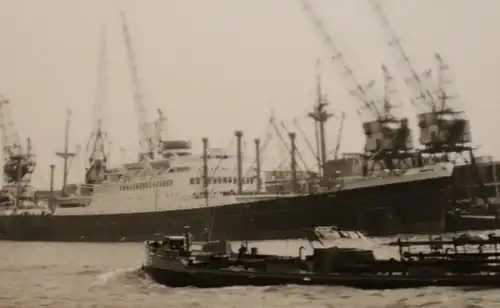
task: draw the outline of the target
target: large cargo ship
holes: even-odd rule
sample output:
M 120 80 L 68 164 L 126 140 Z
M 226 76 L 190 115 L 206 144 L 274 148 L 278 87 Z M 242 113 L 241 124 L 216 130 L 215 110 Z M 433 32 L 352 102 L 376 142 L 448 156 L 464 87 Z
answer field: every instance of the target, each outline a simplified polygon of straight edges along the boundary
M 31 209 L 13 209 L 2 214 L 0 220 L 6 231 L 4 239 L 17 240 L 52 241 L 143 241 L 155 234 L 179 234 L 187 224 L 195 237 L 203 238 L 237 240 L 282 239 L 305 236 L 304 231 L 319 225 L 336 225 L 342 228 L 363 230 L 372 235 L 383 234 L 440 231 L 444 228 L 444 211 L 449 198 L 448 194 L 453 166 L 449 164 L 442 164 L 421 168 L 409 169 L 397 175 L 370 178 L 342 183 L 329 191 L 296 195 L 257 195 L 236 193 L 237 176 L 234 157 L 208 151 L 205 167 L 209 170 L 207 196 L 203 181 L 203 155 L 195 155 L 189 149 L 189 143 L 178 141 L 165 142 L 164 157 L 172 157 L 168 159 L 124 165 L 121 170 L 113 170 L 105 174 L 106 180 L 96 187 L 86 200 L 82 195 L 56 207 L 35 210 Z M 256 179 L 254 175 L 242 179 L 244 190 L 253 190 Z

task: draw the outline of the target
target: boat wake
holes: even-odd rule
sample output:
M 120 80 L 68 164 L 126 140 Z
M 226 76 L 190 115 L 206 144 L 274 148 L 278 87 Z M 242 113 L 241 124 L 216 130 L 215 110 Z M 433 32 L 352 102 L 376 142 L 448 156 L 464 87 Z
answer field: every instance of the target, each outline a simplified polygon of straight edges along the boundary
M 123 269 L 117 269 L 98 275 L 94 282 L 93 281 L 89 287 L 89 292 L 97 288 L 102 288 L 118 286 L 126 286 L 144 288 L 148 288 L 152 284 L 157 284 L 152 281 L 149 278 L 140 268 L 127 268 Z

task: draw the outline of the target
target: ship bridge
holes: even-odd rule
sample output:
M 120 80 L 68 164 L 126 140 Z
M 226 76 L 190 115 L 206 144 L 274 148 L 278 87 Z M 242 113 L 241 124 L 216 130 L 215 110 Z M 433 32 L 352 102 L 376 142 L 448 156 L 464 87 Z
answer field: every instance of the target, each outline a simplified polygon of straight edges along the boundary
M 160 155 L 164 158 L 170 158 L 174 156 L 178 156 L 182 157 L 187 156 L 191 156 L 192 154 L 192 148 L 191 143 L 190 141 L 182 140 L 170 140 L 166 141 L 162 141 L 160 145 Z

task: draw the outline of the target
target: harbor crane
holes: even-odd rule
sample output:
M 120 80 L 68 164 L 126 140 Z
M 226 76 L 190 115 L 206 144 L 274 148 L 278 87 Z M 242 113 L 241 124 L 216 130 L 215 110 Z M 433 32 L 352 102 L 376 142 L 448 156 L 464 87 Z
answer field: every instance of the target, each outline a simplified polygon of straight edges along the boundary
M 11 115 L 10 109 L 11 101 L 0 93 L 0 124 L 2 143 L 3 158 L 2 185 L 14 185 L 18 184 L 26 186 L 31 182 L 31 176 L 35 169 L 36 163 L 34 154 L 32 153 L 31 142 L 29 138 L 27 140 L 27 145 L 25 149 L 23 149 L 20 138 Z
M 460 157 L 470 166 L 474 175 L 472 180 L 476 183 L 461 183 L 465 186 L 477 187 L 479 191 L 470 193 L 469 197 L 472 203 L 476 202 L 477 197 L 482 198 L 486 204 L 490 205 L 486 195 L 486 189 L 477 165 L 472 144 L 469 121 L 465 116 L 464 112 L 450 106 L 449 101 L 457 96 L 450 95 L 446 86 L 451 85 L 451 80 L 445 77 L 449 67 L 439 53 L 435 53 L 435 59 L 437 63 L 437 81 L 432 79 L 432 69 L 422 74 L 416 72 L 408 55 L 397 36 L 389 20 L 384 12 L 379 0 L 370 0 L 373 10 L 380 21 L 388 37 L 388 44 L 391 49 L 402 61 L 406 77 L 405 81 L 413 95 L 411 102 L 418 108 L 427 107 L 418 114 L 418 124 L 420 133 L 419 140 L 424 147 L 420 152 L 419 163 L 424 164 L 435 163 L 444 161 L 456 163 Z M 433 80 L 435 85 L 431 85 Z M 463 178 L 471 178 L 467 176 Z
M 109 145 L 108 132 L 104 125 L 104 119 L 106 114 L 105 107 L 108 97 L 108 63 L 106 26 L 104 24 L 101 29 L 101 38 L 99 56 L 97 70 L 97 80 L 96 93 L 94 105 L 94 124 L 90 137 L 86 146 L 86 150 L 89 154 L 88 161 L 88 167 L 85 173 L 85 184 L 99 184 L 103 182 L 105 178 L 105 173 L 107 166 L 109 154 Z
M 32 175 L 35 170 L 36 164 L 35 157 L 32 150 L 30 138 L 27 138 L 27 144 L 25 149 L 23 149 L 19 135 L 15 127 L 10 111 L 10 100 L 0 93 L 0 124 L 2 143 L 2 149 L 1 180 L 1 190 L 0 197 L 5 204 L 10 204 L 17 208 L 25 201 L 35 201 L 35 194 L 30 184 Z
M 356 97 L 361 104 L 361 108 L 357 114 L 361 114 L 363 110 L 371 113 L 371 119 L 363 121 L 363 127 L 365 138 L 365 147 L 363 157 L 363 171 L 366 176 L 368 172 L 374 172 L 377 168 L 390 170 L 401 169 L 407 165 L 408 158 L 412 155 L 411 151 L 413 147 L 411 136 L 411 130 L 408 126 L 408 122 L 406 118 L 398 118 L 394 116 L 388 116 L 392 108 L 385 108 L 382 112 L 379 108 L 375 93 L 373 93 L 376 81 L 372 80 L 366 84 L 362 84 L 357 77 L 326 28 L 324 22 L 318 15 L 312 4 L 312 0 L 302 0 L 302 6 L 307 16 L 331 53 L 330 62 L 335 65 L 336 71 L 341 72 L 341 76 L 347 83 L 347 87 L 350 95 Z M 324 108 L 324 104 L 318 104 L 316 108 Z M 390 80 L 386 79 L 386 84 Z M 383 72 L 386 74 L 387 70 Z
M 463 112 L 450 107 L 448 103 L 452 96 L 448 95 L 445 86 L 452 82 L 445 79 L 445 74 L 449 67 L 443 61 L 442 57 L 437 53 L 434 55 L 437 62 L 437 70 L 438 78 L 436 87 L 431 86 L 431 80 L 432 70 L 428 70 L 422 74 L 417 73 L 408 55 L 397 36 L 389 20 L 385 14 L 379 1 L 371 0 L 371 4 L 376 15 L 380 20 L 384 30 L 388 37 L 388 45 L 398 58 L 402 59 L 403 67 L 405 71 L 405 81 L 413 95 L 411 99 L 412 103 L 417 107 L 426 107 L 423 112 L 418 114 L 418 125 L 420 129 L 420 142 L 426 149 L 428 153 L 434 153 L 442 152 L 446 153 L 457 152 L 462 152 L 465 150 L 464 145 L 472 141 L 469 131 L 469 122 L 463 116 Z M 419 104 L 419 101 L 426 105 Z

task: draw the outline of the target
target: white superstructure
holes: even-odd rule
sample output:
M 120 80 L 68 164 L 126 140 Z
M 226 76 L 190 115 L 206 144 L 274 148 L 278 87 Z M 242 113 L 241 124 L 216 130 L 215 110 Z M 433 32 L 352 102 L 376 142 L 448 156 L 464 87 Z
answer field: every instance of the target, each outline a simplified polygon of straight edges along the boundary
M 126 164 L 119 168 L 107 171 L 101 184 L 95 185 L 91 196 L 86 197 L 80 194 L 61 199 L 58 206 L 55 210 L 54 215 L 77 215 L 118 214 L 178 210 L 188 209 L 237 203 L 238 199 L 235 195 L 237 188 L 236 165 L 236 157 L 224 154 L 220 149 L 209 149 L 207 162 L 209 183 L 208 196 L 208 205 L 204 197 L 203 182 L 203 156 L 192 153 L 189 142 L 183 141 L 168 141 L 162 152 L 162 158 L 152 161 L 145 160 L 140 162 Z M 255 172 L 248 172 L 243 177 L 243 191 L 255 191 L 256 177 Z M 64 202 L 70 199 L 75 200 L 80 199 L 81 202 Z

